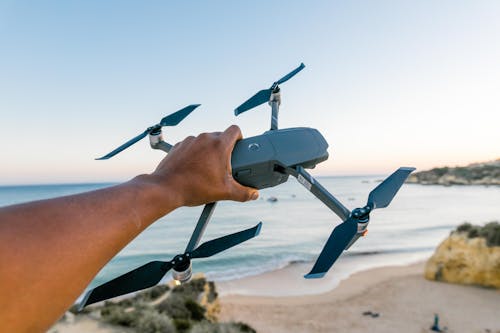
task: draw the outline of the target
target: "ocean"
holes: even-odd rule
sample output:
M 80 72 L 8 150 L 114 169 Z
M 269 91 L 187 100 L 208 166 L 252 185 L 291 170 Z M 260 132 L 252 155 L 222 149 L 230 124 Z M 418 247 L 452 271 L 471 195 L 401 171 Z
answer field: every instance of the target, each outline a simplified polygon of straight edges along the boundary
M 296 263 L 312 265 L 334 227 L 341 222 L 339 218 L 291 177 L 288 182 L 277 187 L 260 191 L 260 200 L 244 203 L 220 202 L 204 235 L 201 242 L 251 227 L 262 220 L 263 226 L 258 237 L 211 258 L 193 261 L 193 272 L 203 272 L 210 280 L 225 281 L 272 271 Z M 368 235 L 360 240 L 341 256 L 329 274 L 339 274 L 345 277 L 357 271 L 379 266 L 408 264 L 428 258 L 439 243 L 458 225 L 466 221 L 478 224 L 500 219 L 500 187 L 470 186 L 454 186 L 448 187 L 428 185 L 405 184 L 388 208 L 375 210 L 371 215 Z M 169 260 L 184 250 L 203 207 L 190 208 L 181 208 L 162 218 L 147 229 L 112 259 L 100 272 L 89 286 L 91 288 L 152 260 Z M 113 184 L 78 184 L 68 185 L 0 186 L 0 206 L 70 194 L 106 187 Z M 364 206 L 369 193 L 385 176 L 355 176 L 349 177 L 321 177 L 317 179 L 350 209 Z M 271 197 L 278 198 L 276 202 L 267 201 Z

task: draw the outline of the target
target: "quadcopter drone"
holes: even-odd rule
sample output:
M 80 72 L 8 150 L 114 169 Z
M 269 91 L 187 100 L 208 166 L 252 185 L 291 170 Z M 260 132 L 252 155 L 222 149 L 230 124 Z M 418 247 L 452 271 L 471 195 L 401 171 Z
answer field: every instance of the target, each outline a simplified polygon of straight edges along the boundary
M 234 110 L 236 116 L 267 102 L 271 108 L 271 125 L 269 130 L 260 135 L 243 139 L 237 142 L 232 152 L 231 162 L 233 179 L 244 185 L 259 189 L 277 186 L 287 181 L 290 175 L 334 212 L 343 222 L 334 228 L 310 272 L 303 277 L 308 279 L 323 277 L 342 253 L 361 237 L 366 235 L 371 211 L 377 208 L 387 207 L 414 168 L 402 166 L 370 192 L 367 203 L 364 207 L 349 210 L 304 169 L 314 167 L 328 158 L 328 144 L 318 130 L 305 127 L 278 129 L 278 115 L 281 102 L 280 86 L 301 71 L 306 66 L 302 63 L 297 68 L 272 84 L 270 88 L 261 90 Z M 205 205 L 184 253 L 176 256 L 170 261 L 153 261 L 88 291 L 80 304 L 80 308 L 107 299 L 155 286 L 171 268 L 173 279 L 181 283 L 189 281 L 192 275 L 191 259 L 209 257 L 246 241 L 258 235 L 262 226 L 262 222 L 251 228 L 206 242 L 197 247 L 200 240 L 216 206 L 216 202 Z M 98 160 L 108 159 L 149 135 L 150 147 L 169 153 L 172 145 L 162 139 L 162 127 L 177 125 L 200 105 L 195 103 L 163 118 L 159 123 L 148 128 L 143 132 Z

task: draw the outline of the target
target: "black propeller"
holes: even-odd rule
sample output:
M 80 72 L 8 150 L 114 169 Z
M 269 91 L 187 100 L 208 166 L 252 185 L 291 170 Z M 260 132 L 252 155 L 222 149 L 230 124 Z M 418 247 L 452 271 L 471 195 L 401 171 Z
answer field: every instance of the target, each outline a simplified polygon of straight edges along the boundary
M 324 247 L 311 271 L 304 278 L 320 278 L 324 276 L 341 254 L 353 241 L 358 234 L 358 224 L 364 224 L 369 222 L 369 214 L 374 209 L 387 207 L 390 203 L 411 172 L 416 168 L 401 167 L 387 178 L 373 190 L 369 194 L 367 205 L 362 208 L 357 208 L 352 211 L 350 216 L 342 223 L 334 228 Z
M 176 256 L 170 261 L 153 261 L 137 268 L 91 290 L 87 292 L 79 306 L 80 311 L 86 306 L 97 302 L 143 289 L 151 287 L 157 284 L 171 268 L 182 270 L 188 267 L 191 259 L 204 258 L 212 256 L 244 242 L 258 235 L 263 222 L 259 222 L 256 226 L 242 231 L 218 238 L 204 243 L 192 251 Z
M 244 112 L 262 104 L 269 101 L 272 93 L 280 91 L 278 85 L 279 85 L 287 81 L 303 69 L 305 66 L 302 62 L 301 65 L 277 81 L 273 83 L 273 85 L 268 89 L 261 90 L 238 107 L 236 108 L 234 112 L 236 116 Z
M 125 149 L 139 141 L 151 133 L 158 131 L 161 127 L 166 126 L 174 126 L 179 123 L 201 104 L 192 104 L 163 118 L 159 123 L 148 128 L 142 133 L 128 141 L 111 152 L 104 156 L 96 159 L 97 160 L 101 160 L 108 159 L 112 157 Z

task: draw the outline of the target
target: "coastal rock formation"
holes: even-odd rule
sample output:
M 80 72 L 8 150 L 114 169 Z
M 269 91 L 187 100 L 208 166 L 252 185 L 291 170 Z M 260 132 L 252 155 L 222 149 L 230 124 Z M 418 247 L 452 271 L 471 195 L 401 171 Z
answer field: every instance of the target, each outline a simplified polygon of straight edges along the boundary
M 106 301 L 102 304 L 96 304 L 85 308 L 83 312 L 78 312 L 76 305 L 66 314 L 65 319 L 59 321 L 48 333 L 62 332 L 71 327 L 76 332 L 75 326 L 93 325 L 93 330 L 83 329 L 79 331 L 87 331 L 107 333 L 111 332 L 172 333 L 204 333 L 208 332 L 255 333 L 255 330 L 246 324 L 239 322 L 219 322 L 218 317 L 221 307 L 214 282 L 208 280 L 201 274 L 196 274 L 190 282 L 178 286 L 173 282 L 168 285 L 160 284 L 152 288 L 136 293 L 134 296 L 117 300 Z
M 425 185 L 432 184 L 443 185 L 447 186 L 454 185 L 500 185 L 500 159 L 482 163 L 476 163 L 468 165 L 464 167 L 446 167 L 436 168 L 411 174 L 406 182 L 410 183 L 416 183 Z
M 450 236 L 439 245 L 434 254 L 427 262 L 425 268 L 425 277 L 430 280 L 444 281 L 454 283 L 479 285 L 487 287 L 500 288 L 500 255 L 499 232 L 500 226 L 497 221 L 487 224 L 489 233 L 488 237 L 482 237 L 481 232 L 484 228 L 480 228 L 465 224 L 459 227 L 457 231 L 452 232 Z

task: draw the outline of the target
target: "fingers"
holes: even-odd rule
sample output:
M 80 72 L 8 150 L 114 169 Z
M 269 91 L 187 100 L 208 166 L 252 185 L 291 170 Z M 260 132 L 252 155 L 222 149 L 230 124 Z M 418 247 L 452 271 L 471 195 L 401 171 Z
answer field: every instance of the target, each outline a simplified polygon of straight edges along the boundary
M 241 131 L 239 127 L 235 125 L 232 125 L 226 129 L 221 135 L 220 137 L 225 147 L 225 151 L 228 155 L 227 162 L 227 169 L 228 173 L 232 176 L 231 155 L 232 149 L 233 151 L 234 146 L 238 140 L 242 139 L 242 135 Z
M 232 176 L 231 167 L 231 155 L 229 152 L 228 161 L 228 172 L 231 179 L 233 190 L 232 196 L 234 200 L 242 202 L 251 200 L 255 200 L 259 197 L 259 193 L 257 189 L 249 187 L 244 186 L 235 181 Z M 236 125 L 232 125 L 225 130 L 221 135 L 221 139 L 222 139 L 231 153 L 237 141 L 243 138 L 240 128 Z
M 249 187 L 244 186 L 238 183 L 233 179 L 231 179 L 232 183 L 232 187 L 231 200 L 233 200 L 241 202 L 258 199 L 259 195 L 259 191 L 257 189 Z
M 242 139 L 242 135 L 241 131 L 239 127 L 235 125 L 232 125 L 226 129 L 221 135 L 221 139 L 232 149 L 234 145 L 238 140 Z

